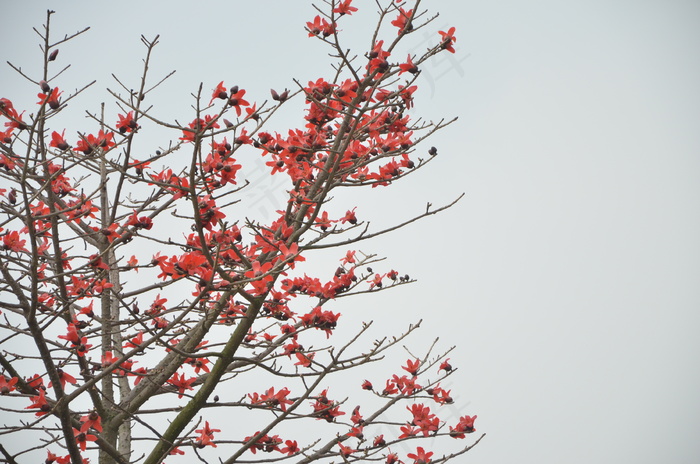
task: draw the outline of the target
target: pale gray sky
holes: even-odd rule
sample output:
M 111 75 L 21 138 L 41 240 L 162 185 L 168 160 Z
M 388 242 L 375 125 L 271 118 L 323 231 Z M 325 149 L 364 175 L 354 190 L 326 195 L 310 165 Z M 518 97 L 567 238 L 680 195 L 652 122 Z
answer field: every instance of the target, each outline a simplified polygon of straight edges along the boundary
M 420 338 L 439 336 L 445 346 L 458 345 L 451 362 L 461 370 L 450 379 L 465 414 L 478 414 L 476 428 L 488 436 L 459 462 L 479 464 L 526 463 L 700 463 L 699 441 L 700 389 L 700 182 L 700 3 L 693 1 L 424 1 L 424 7 L 441 13 L 435 26 L 457 28 L 457 53 L 424 69 L 417 101 L 418 113 L 432 117 L 459 116 L 459 121 L 433 138 L 440 155 L 426 170 L 389 189 L 357 195 L 361 213 L 382 225 L 423 211 L 425 202 L 445 203 L 466 191 L 466 197 L 450 211 L 363 246 L 363 251 L 384 254 L 395 269 L 420 279 L 415 285 L 362 300 L 365 307 L 352 316 L 352 302 L 338 304 L 347 319 L 373 317 L 398 330 L 417 318 L 425 319 Z M 3 58 L 30 70 L 38 63 L 37 39 L 30 27 L 42 25 L 45 7 L 55 8 L 54 33 L 67 33 L 89 25 L 91 32 L 61 50 L 62 60 L 73 65 L 63 78 L 72 84 L 99 79 L 83 102 L 109 100 L 105 87 L 115 88 L 112 72 L 136 85 L 143 51 L 138 36 L 162 35 L 153 66 L 156 75 L 178 70 L 154 100 L 157 114 L 189 122 L 190 95 L 201 81 L 207 93 L 221 80 L 247 88 L 252 99 L 267 99 L 269 88 L 292 87 L 291 77 L 304 82 L 329 73 L 321 45 L 306 37 L 302 26 L 315 15 L 308 1 L 275 1 L 256 2 L 45 2 L 6 2 L 3 6 Z M 17 108 L 34 105 L 36 90 L 23 85 L 7 66 L 0 68 L 1 95 L 13 99 Z M 360 16 L 346 20 L 342 28 L 357 45 L 367 45 L 370 24 Z M 356 7 L 373 10 L 373 2 L 356 0 Z M 149 150 L 165 141 L 154 140 Z

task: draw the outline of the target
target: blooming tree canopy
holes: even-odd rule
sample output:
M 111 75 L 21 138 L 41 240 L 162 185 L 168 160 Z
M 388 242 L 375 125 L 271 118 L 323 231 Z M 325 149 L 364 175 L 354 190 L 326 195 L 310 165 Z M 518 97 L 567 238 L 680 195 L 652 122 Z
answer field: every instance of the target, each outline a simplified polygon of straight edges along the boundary
M 350 0 L 331 0 L 304 24 L 307 35 L 329 47 L 333 61 L 328 76 L 258 96 L 216 75 L 194 93 L 192 120 L 181 125 L 147 104 L 167 76 L 150 77 L 149 63 L 159 39 L 141 38 L 146 48 L 143 72 L 134 91 L 116 76 L 120 90 L 109 92 L 120 111 L 115 114 L 87 109 L 90 118 L 82 128 L 63 127 L 61 114 L 67 106 L 87 104 L 81 98 L 87 84 L 71 92 L 72 84 L 63 81 L 60 49 L 85 31 L 53 39 L 50 10 L 41 33 L 43 73 L 35 77 L 10 64 L 39 90 L 35 108 L 17 108 L 12 98 L 0 97 L 0 212 L 0 396 L 4 419 L 0 429 L 0 451 L 7 463 L 36 462 L 35 453 L 43 452 L 47 463 L 99 463 L 224 462 L 338 462 L 441 463 L 465 452 L 479 441 L 459 442 L 474 431 L 475 415 L 446 420 L 440 413 L 455 400 L 443 381 L 455 371 L 446 356 L 432 345 L 425 353 L 408 352 L 404 365 L 385 363 L 380 377 L 365 379 L 346 372 L 384 359 L 387 351 L 409 341 L 418 323 L 393 336 L 366 341 L 371 321 L 353 329 L 350 316 L 333 309 L 333 301 L 355 295 L 376 293 L 413 282 L 412 277 L 386 266 L 382 259 L 359 249 L 360 243 L 451 207 L 457 200 L 377 231 L 363 217 L 363 204 L 338 211 L 333 196 L 349 188 L 385 188 L 427 165 L 438 153 L 424 141 L 452 120 L 426 121 L 413 116 L 421 69 L 437 53 L 455 53 L 455 29 L 433 30 L 433 17 L 419 3 L 381 1 L 369 49 L 351 51 L 342 45 L 340 26 L 352 28 L 351 16 L 359 10 Z M 250 157 L 260 157 L 272 177 L 282 179 L 284 197 L 270 220 L 247 217 L 238 206 L 245 189 L 256 188 L 241 175 Z M 296 98 L 305 108 L 296 126 L 280 133 L 267 128 L 279 109 Z M 323 275 L 308 275 L 306 266 L 320 250 L 335 253 L 336 268 Z M 407 54 L 400 46 L 421 28 L 435 36 L 431 46 L 419 54 Z M 142 145 L 146 132 L 155 127 L 171 131 L 171 137 L 148 155 Z M 336 342 L 341 329 L 347 336 Z

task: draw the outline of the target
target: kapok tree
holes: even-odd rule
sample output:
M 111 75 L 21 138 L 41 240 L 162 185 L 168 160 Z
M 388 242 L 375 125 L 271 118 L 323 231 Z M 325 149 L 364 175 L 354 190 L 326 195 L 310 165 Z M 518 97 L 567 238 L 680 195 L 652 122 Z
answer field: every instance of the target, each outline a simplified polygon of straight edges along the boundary
M 11 98 L 0 99 L 4 131 L 0 135 L 1 210 L 0 227 L 0 336 L 1 452 L 6 463 L 45 462 L 158 463 L 198 459 L 203 462 L 338 462 L 443 463 L 473 447 L 457 440 L 474 431 L 474 416 L 465 415 L 448 423 L 440 417 L 441 408 L 453 402 L 451 392 L 440 386 L 454 371 L 445 354 L 430 349 L 401 363 L 389 364 L 374 378 L 356 381 L 349 374 L 381 359 L 417 328 L 415 324 L 393 337 L 364 341 L 370 322 L 353 329 L 350 318 L 332 310 L 334 300 L 360 294 L 371 294 L 414 282 L 355 245 L 452 206 L 430 209 L 388 229 L 372 230 L 362 218 L 362 204 L 340 212 L 330 201 L 345 188 L 385 188 L 428 164 L 438 152 L 424 141 L 452 121 L 414 122 L 409 115 L 422 66 L 437 53 L 454 53 L 455 30 L 434 31 L 435 43 L 421 54 L 407 55 L 398 47 L 416 31 L 430 28 L 435 17 L 397 1 L 381 4 L 370 48 L 355 55 L 341 44 L 338 24 L 351 28 L 352 0 L 331 0 L 305 25 L 308 35 L 329 47 L 334 61 L 330 76 L 271 93 L 272 99 L 257 102 L 243 89 L 216 79 L 194 93 L 192 121 L 185 126 L 144 105 L 164 78 L 149 79 L 149 60 L 158 40 L 141 38 L 146 47 L 143 73 L 134 92 L 117 77 L 121 91 L 109 91 L 120 111 L 113 115 L 88 107 L 85 127 L 67 128 L 60 124 L 65 107 L 80 104 L 82 89 L 70 93 L 63 81 L 58 48 L 86 31 L 53 40 L 50 33 L 51 10 L 41 31 L 43 74 L 34 77 L 11 65 L 39 90 L 36 108 L 17 108 Z M 240 178 L 241 159 L 261 156 L 273 177 L 284 179 L 284 198 L 270 221 L 244 217 L 237 203 L 248 183 Z M 281 133 L 264 130 L 279 108 L 296 97 L 307 105 L 297 127 Z M 314 277 L 300 270 L 322 249 L 336 250 L 337 270 Z M 175 134 L 150 155 L 144 155 L 147 130 L 160 126 Z M 333 344 L 341 326 L 352 335 Z

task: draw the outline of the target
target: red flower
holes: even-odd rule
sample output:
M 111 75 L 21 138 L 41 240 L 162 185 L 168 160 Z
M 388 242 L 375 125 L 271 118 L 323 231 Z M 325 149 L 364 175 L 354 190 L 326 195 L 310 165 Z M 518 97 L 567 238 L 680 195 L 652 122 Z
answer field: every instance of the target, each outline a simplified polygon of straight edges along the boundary
M 12 377 L 9 381 L 4 375 L 0 375 L 0 395 L 5 395 L 15 390 L 15 385 L 18 381 L 18 377 Z
M 87 337 L 82 337 L 80 340 L 79 344 L 75 347 L 76 352 L 79 357 L 84 357 L 84 356 L 92 346 L 92 345 L 87 343 Z
M 108 239 L 109 243 L 111 243 L 122 235 L 117 232 L 117 229 L 120 227 L 118 223 L 112 223 L 108 227 L 100 229 L 96 227 L 92 227 L 96 232 L 100 232 L 103 235 Z
M 3 249 L 18 252 L 22 251 L 27 252 L 29 251 L 25 248 L 26 240 L 21 240 L 18 231 L 9 231 L 3 238 Z
M 66 150 L 70 148 L 70 145 L 64 140 L 65 130 L 63 130 L 61 134 L 55 131 L 52 132 L 50 146 L 57 148 L 61 150 Z
M 369 73 L 376 71 L 383 73 L 387 70 L 389 66 L 386 58 L 390 56 L 390 53 L 382 49 L 384 41 L 380 40 L 381 41 L 376 42 L 373 48 L 371 53 L 369 54 L 370 62 L 368 66 Z
M 452 53 L 456 53 L 453 47 L 453 44 L 456 40 L 455 36 L 454 38 L 455 27 L 451 27 L 447 32 L 439 31 L 439 33 L 441 36 L 441 43 L 440 45 L 442 49 L 447 50 Z
M 132 132 L 134 130 L 138 128 L 138 124 L 135 122 L 133 111 L 129 111 L 126 115 L 118 115 L 119 119 L 116 126 L 120 133 Z
M 332 35 L 335 31 L 335 25 L 329 23 L 323 18 L 317 15 L 312 22 L 307 22 L 306 25 L 309 32 L 308 36 L 310 37 L 317 36 L 321 34 L 325 37 Z
M 403 73 L 404 72 L 408 72 L 412 74 L 416 74 L 419 70 L 417 66 L 413 63 L 411 55 L 409 53 L 406 63 L 400 64 L 399 66 L 400 70 L 399 75 Z
M 346 14 L 350 15 L 354 12 L 359 10 L 357 8 L 350 5 L 352 1 L 353 0 L 342 0 L 333 11 L 335 13 L 342 15 Z
M 413 417 L 411 423 L 419 427 L 424 436 L 428 436 L 431 432 L 435 432 L 438 430 L 440 422 L 436 416 L 430 412 L 430 409 L 422 404 L 414 404 L 406 408 L 412 413 Z
M 183 130 L 183 135 L 179 140 L 190 141 L 194 141 L 196 134 L 200 133 L 206 129 L 216 129 L 221 126 L 216 122 L 218 116 L 214 116 L 206 115 L 204 119 L 196 119 L 188 124 L 189 130 Z
M 399 14 L 395 20 L 391 21 L 391 24 L 397 27 L 399 36 L 403 32 L 408 32 L 412 30 L 412 26 L 409 19 L 413 16 L 413 9 L 407 11 L 402 8 L 399 8 Z
M 187 379 L 184 376 L 184 374 L 175 373 L 167 382 L 176 387 L 179 393 L 177 398 L 182 398 L 185 390 L 193 390 L 192 385 L 196 379 L 196 377 L 191 377 Z
M 356 263 L 356 261 L 355 257 L 356 251 L 348 250 L 345 257 L 341 258 L 341 261 L 343 265 L 350 263 Z
M 435 453 L 431 452 L 427 452 L 421 447 L 417 447 L 416 453 L 411 453 L 407 454 L 408 458 L 414 459 L 414 464 L 429 464 L 431 461 L 430 457 Z
M 48 403 L 45 397 L 45 392 L 43 389 L 39 389 L 39 395 L 31 397 L 32 404 L 24 409 L 38 409 L 40 410 L 34 414 L 38 417 L 46 415 L 51 410 L 51 406 Z
M 461 439 L 465 437 L 465 433 L 471 433 L 475 431 L 474 422 L 477 417 L 476 415 L 472 417 L 467 415 L 460 418 L 459 422 L 454 428 L 450 425 L 450 436 Z
M 314 327 L 324 330 L 328 338 L 337 324 L 337 321 L 341 314 L 332 313 L 331 311 L 322 311 L 321 306 L 317 306 L 309 313 L 300 317 L 301 321 L 305 326 Z
M 348 222 L 352 225 L 358 224 L 357 223 L 357 219 L 355 213 L 355 211 L 356 207 L 351 210 L 348 210 L 343 218 L 340 219 L 340 222 L 344 224 L 344 223 Z
M 275 393 L 273 386 L 260 396 L 258 393 L 248 394 L 252 404 L 264 404 L 272 408 L 278 407 L 279 406 L 282 411 L 286 411 L 286 405 L 294 403 L 286 397 L 291 393 L 286 387 Z
M 128 220 L 126 224 L 134 227 L 137 229 L 143 229 L 150 230 L 153 224 L 152 219 L 147 216 L 138 217 L 136 211 L 134 211 Z
M 445 390 L 439 387 L 432 388 L 432 393 L 434 401 L 440 404 L 450 404 L 454 401 L 450 394 L 451 390 Z M 429 395 L 431 393 L 428 391 Z
M 212 93 L 212 97 L 209 103 L 211 105 L 214 100 L 218 98 L 224 100 L 228 98 L 227 90 L 224 86 L 222 80 L 213 91 Z
M 229 105 L 235 108 L 237 116 L 241 116 L 241 107 L 245 107 L 250 105 L 248 101 L 244 100 L 243 97 L 247 91 L 238 89 L 237 85 L 231 89 L 231 95 L 229 99 Z
M 314 414 L 318 419 L 324 419 L 328 422 L 333 422 L 337 416 L 344 415 L 344 412 L 340 411 L 339 406 L 336 402 L 332 401 L 327 398 L 327 389 L 324 389 L 313 404 Z
M 45 461 L 46 464 L 54 464 L 52 463 L 61 464 L 69 464 L 71 463 L 71 459 L 70 455 L 66 455 L 62 457 L 60 457 L 49 451 L 47 451 L 48 455 Z
M 288 455 L 292 455 L 299 452 L 300 450 L 296 441 L 290 440 L 286 440 L 285 443 L 285 447 L 280 449 L 280 452 L 284 453 Z
M 206 365 L 210 363 L 209 359 L 203 358 L 193 358 L 195 359 L 188 358 L 185 362 L 193 367 L 196 374 L 199 374 L 200 370 L 209 373 L 210 371 L 209 367 Z
M 129 167 L 131 167 L 135 168 L 136 172 L 136 174 L 140 176 L 143 174 L 143 170 L 150 168 L 150 162 L 146 161 L 140 161 L 135 159 L 129 162 Z
M 57 369 L 57 373 L 59 377 L 59 381 L 61 385 L 62 389 L 65 389 L 65 386 L 67 382 L 68 382 L 74 385 L 77 384 L 77 380 L 71 375 L 66 373 L 61 369 Z M 53 385 L 51 381 L 48 385 L 48 387 L 52 387 Z
M 213 436 L 215 432 L 220 432 L 220 429 L 211 429 L 207 420 L 204 427 L 200 429 L 195 430 L 195 432 L 200 434 L 200 436 L 196 438 L 196 442 L 199 447 L 203 447 L 209 445 L 213 447 L 218 447 L 213 441 Z
M 343 457 L 347 457 L 357 451 L 340 443 L 338 443 L 338 445 L 341 451 L 340 452 Z
M 57 87 L 46 93 L 41 93 L 36 96 L 41 100 L 36 104 L 43 104 L 46 102 L 51 109 L 56 110 L 60 106 L 60 102 L 59 98 L 62 93 Z
M 307 355 L 303 353 L 297 352 L 295 354 L 298 360 L 299 361 L 294 364 L 296 365 L 300 365 L 303 367 L 310 367 L 315 354 L 316 353 L 311 353 Z
M 413 105 L 413 93 L 417 90 L 417 86 L 414 85 L 406 88 L 403 86 L 399 85 L 399 95 L 402 99 L 407 109 L 411 109 Z
M 139 333 L 134 337 L 123 345 L 123 349 L 134 348 L 139 348 L 140 346 L 143 342 L 143 331 L 139 331 Z
M 114 134 L 111 132 L 106 133 L 100 129 L 97 136 L 89 134 L 85 137 L 81 137 L 76 146 L 73 150 L 77 152 L 81 152 L 85 155 L 90 155 L 96 148 L 101 148 L 108 150 L 116 145 L 113 139 Z
M 373 386 L 371 382 L 367 380 L 364 380 L 361 387 L 365 390 L 373 390 Z
M 294 242 L 289 248 L 284 243 L 280 243 L 279 248 L 281 254 L 281 258 L 285 261 L 289 261 L 290 268 L 294 269 L 294 262 L 307 260 L 299 254 L 298 243 Z
M 92 428 L 99 432 L 103 432 L 102 431 L 101 419 L 99 415 L 96 411 L 91 411 L 90 413 L 85 415 L 81 417 L 80 421 L 84 422 L 80 430 L 82 432 L 87 432 L 91 428 Z
M 449 362 L 449 358 L 448 358 L 441 363 L 438 370 L 445 370 L 445 372 L 449 372 L 453 369 L 450 363 Z
M 97 440 L 97 437 L 94 435 L 86 433 L 74 428 L 73 429 L 76 441 L 81 450 L 85 452 L 88 441 L 93 442 Z
M 408 359 L 405 366 L 401 366 L 401 368 L 410 374 L 414 376 L 418 373 L 418 368 L 420 365 L 420 361 L 421 360 L 417 359 L 414 361 L 410 361 L 412 360 Z

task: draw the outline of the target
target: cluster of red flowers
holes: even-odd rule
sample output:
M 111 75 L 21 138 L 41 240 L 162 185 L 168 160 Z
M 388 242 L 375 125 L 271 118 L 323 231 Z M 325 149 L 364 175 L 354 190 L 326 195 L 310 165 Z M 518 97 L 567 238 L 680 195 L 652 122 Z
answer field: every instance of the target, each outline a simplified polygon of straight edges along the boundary
M 272 109 L 265 103 L 259 109 L 245 89 L 219 82 L 212 90 L 210 102 L 187 126 L 177 125 L 179 143 L 151 156 L 131 158 L 131 142 L 138 137 L 145 110 L 125 103 L 123 112 L 93 133 L 55 131 L 45 134 L 47 157 L 33 161 L 18 155 L 10 148 L 28 127 L 10 99 L 0 97 L 0 116 L 5 122 L 0 136 L 0 169 L 10 177 L 35 182 L 34 191 L 23 192 L 22 213 L 0 227 L 0 249 L 4 265 L 33 256 L 38 286 L 32 290 L 37 309 L 61 326 L 55 348 L 63 354 L 48 384 L 58 395 L 70 385 L 80 386 L 98 372 L 108 370 L 121 381 L 142 387 L 160 373 L 136 367 L 133 357 L 154 349 L 177 354 L 179 366 L 164 373 L 158 387 L 181 400 L 218 371 L 211 363 L 224 355 L 201 353 L 202 339 L 194 351 L 181 348 L 181 338 L 200 316 L 220 328 L 257 319 L 267 320 L 266 329 L 246 325 L 240 336 L 247 348 L 263 347 L 295 371 L 315 374 L 324 361 L 319 349 L 306 349 L 299 343 L 305 331 L 322 330 L 328 339 L 336 330 L 341 314 L 323 308 L 328 301 L 355 291 L 373 292 L 410 281 L 393 270 L 375 273 L 354 250 L 347 250 L 335 272 L 322 279 L 299 272 L 307 252 L 324 238 L 362 227 L 362 215 L 355 208 L 333 212 L 327 192 L 338 186 L 387 186 L 423 163 L 414 153 L 423 128 L 409 117 L 417 90 L 414 81 L 426 59 L 443 49 L 454 54 L 455 28 L 437 34 L 432 51 L 423 56 L 411 55 L 396 61 L 394 39 L 376 39 L 351 71 L 329 80 L 320 78 L 299 86 L 306 105 L 300 127 L 280 133 L 259 130 Z M 228 197 L 239 189 L 240 148 L 260 153 L 271 173 L 288 180 L 288 199 L 270 222 L 263 224 L 250 221 L 231 224 Z M 305 398 L 312 398 L 307 416 L 341 424 L 341 402 L 328 399 L 328 389 L 295 397 L 288 387 L 248 393 L 246 406 L 279 415 L 289 414 Z M 453 402 L 450 391 L 418 379 L 426 368 L 419 360 L 409 359 L 403 373 L 390 376 L 378 396 L 412 398 L 425 391 L 438 407 Z M 0 395 L 25 395 L 37 417 L 52 414 L 56 402 L 38 374 L 26 381 L 0 374 Z M 102 184 L 89 193 L 87 173 L 102 173 L 107 170 L 119 176 L 117 193 L 129 182 L 153 187 L 148 199 L 137 201 L 101 198 Z M 407 407 L 411 417 L 396 432 L 396 440 L 437 435 L 445 425 L 427 405 L 416 402 Z M 331 44 L 339 30 L 337 21 L 358 11 L 351 0 L 337 0 L 327 16 L 318 15 L 305 24 L 308 35 Z M 350 429 L 337 440 L 337 454 L 347 459 L 364 445 L 364 431 L 369 425 L 357 407 L 352 411 Z M 258 432 L 243 439 L 251 452 L 279 452 L 290 456 L 301 453 L 296 441 Z M 101 416 L 94 410 L 80 416 L 80 429 L 74 429 L 74 441 L 82 452 L 103 432 Z M 106 302 L 116 294 L 121 316 L 111 322 L 131 333 L 103 345 L 96 325 L 105 323 Z M 40 81 L 39 115 L 57 115 L 75 95 L 62 98 L 64 91 Z M 159 213 L 171 211 L 191 228 L 182 239 L 158 237 Z M 414 31 L 416 11 L 391 2 L 391 23 L 400 38 Z M 166 304 L 169 299 L 150 293 L 176 283 L 190 282 L 194 303 Z M 134 255 L 120 253 L 131 240 L 144 238 L 164 246 L 142 265 Z M 151 167 L 182 146 L 195 147 L 191 167 L 155 169 Z M 158 276 L 155 284 L 129 294 L 125 280 L 115 280 L 114 273 L 137 271 Z M 207 421 L 183 442 L 201 448 L 216 447 L 215 434 L 221 431 Z M 474 431 L 475 416 L 463 416 L 448 434 L 456 439 Z M 406 457 L 422 464 L 429 463 L 433 454 L 420 447 Z M 0 193 L 15 208 L 20 187 Z M 271 90 L 273 105 L 282 105 L 291 95 Z M 80 255 L 71 242 L 77 239 L 95 248 Z M 386 441 L 383 434 L 373 439 L 371 447 L 385 449 Z M 390 450 L 384 457 L 388 464 L 403 462 Z M 47 463 L 71 461 L 48 452 Z M 103 312 L 98 318 L 93 312 L 93 302 L 102 303 Z M 453 367 L 445 360 L 438 369 L 448 375 Z M 142 313 L 137 306 L 145 299 L 152 304 Z M 372 383 L 364 380 L 361 389 L 373 391 Z M 343 440 L 358 439 L 355 448 Z

